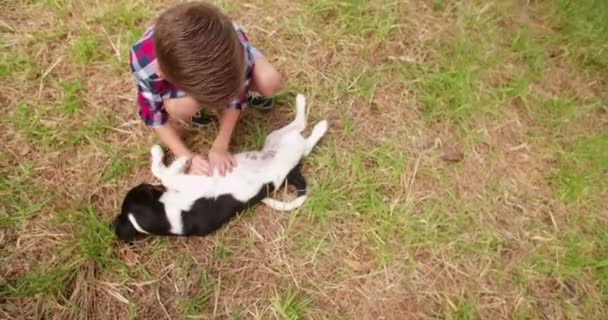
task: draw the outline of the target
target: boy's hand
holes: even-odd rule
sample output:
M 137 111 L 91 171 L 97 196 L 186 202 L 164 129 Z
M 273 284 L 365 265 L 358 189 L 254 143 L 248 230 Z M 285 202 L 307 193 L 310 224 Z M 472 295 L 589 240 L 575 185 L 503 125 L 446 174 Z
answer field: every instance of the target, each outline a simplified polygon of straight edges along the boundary
M 210 167 L 210 172 L 217 168 L 221 176 L 225 176 L 225 174 L 231 172 L 232 168 L 236 166 L 236 162 L 231 154 L 227 149 L 218 147 L 212 147 L 209 151 L 208 155 Z
M 188 169 L 188 173 L 190 174 L 197 175 L 211 175 L 212 173 L 211 167 L 209 163 L 203 156 L 199 155 L 193 155 L 191 159 L 191 163 Z

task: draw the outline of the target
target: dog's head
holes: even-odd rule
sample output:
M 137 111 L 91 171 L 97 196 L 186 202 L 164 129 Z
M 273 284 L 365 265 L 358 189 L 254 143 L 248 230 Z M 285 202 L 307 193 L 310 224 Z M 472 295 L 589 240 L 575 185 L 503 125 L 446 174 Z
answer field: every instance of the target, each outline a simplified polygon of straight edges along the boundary
M 119 239 L 124 241 L 131 242 L 143 233 L 137 230 L 139 228 L 149 233 L 156 233 L 163 230 L 161 229 L 165 227 L 158 224 L 166 220 L 164 210 L 164 206 L 159 200 L 162 195 L 167 189 L 161 185 L 141 184 L 129 190 L 123 201 L 121 212 L 115 219 L 112 224 L 114 231 Z M 137 222 L 138 228 L 135 227 L 129 218 L 130 215 Z

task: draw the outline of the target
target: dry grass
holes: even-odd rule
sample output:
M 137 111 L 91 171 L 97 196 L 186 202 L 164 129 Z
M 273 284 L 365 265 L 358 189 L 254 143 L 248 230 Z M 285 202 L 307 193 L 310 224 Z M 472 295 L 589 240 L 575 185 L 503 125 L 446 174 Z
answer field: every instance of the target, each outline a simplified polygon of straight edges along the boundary
M 0 319 L 195 319 L 199 318 L 424 319 L 602 319 L 608 311 L 608 238 L 607 234 L 608 158 L 608 84 L 605 77 L 608 70 L 607 6 L 600 0 L 575 1 L 453 1 L 449 0 L 341 1 L 334 0 L 218 2 L 247 29 L 252 39 L 285 75 L 288 84 L 279 97 L 279 107 L 270 116 L 248 111 L 236 138 L 236 150 L 259 145 L 266 132 L 290 119 L 293 94 L 303 91 L 310 99 L 311 120 L 330 118 L 332 131 L 305 165 L 313 194 L 303 209 L 286 216 L 261 207 L 235 220 L 217 234 L 203 239 L 149 239 L 130 246 L 117 243 L 107 226 L 127 189 L 139 182 L 150 181 L 147 149 L 156 139 L 138 120 L 127 60 L 128 48 L 157 14 L 174 1 L 70 0 L 0 1 L 0 109 L 0 138 L 4 144 L 0 159 Z M 188 141 L 203 152 L 214 132 L 189 133 Z M 454 164 L 440 159 L 445 147 L 462 150 L 465 159 Z

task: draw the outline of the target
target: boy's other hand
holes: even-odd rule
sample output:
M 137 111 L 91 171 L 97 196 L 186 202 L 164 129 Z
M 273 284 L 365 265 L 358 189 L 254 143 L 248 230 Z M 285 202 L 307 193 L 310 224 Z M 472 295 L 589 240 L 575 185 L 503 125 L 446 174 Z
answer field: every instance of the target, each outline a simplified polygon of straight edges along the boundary
M 209 161 L 206 160 L 203 156 L 199 155 L 193 155 L 191 159 L 191 163 L 188 169 L 188 173 L 190 174 L 197 175 L 211 175 L 212 173 L 211 167 Z
M 217 168 L 221 176 L 225 176 L 225 174 L 231 172 L 232 168 L 236 166 L 236 163 L 231 153 L 226 149 L 221 148 L 217 147 L 212 147 L 209 151 L 208 155 L 210 167 L 210 172 Z

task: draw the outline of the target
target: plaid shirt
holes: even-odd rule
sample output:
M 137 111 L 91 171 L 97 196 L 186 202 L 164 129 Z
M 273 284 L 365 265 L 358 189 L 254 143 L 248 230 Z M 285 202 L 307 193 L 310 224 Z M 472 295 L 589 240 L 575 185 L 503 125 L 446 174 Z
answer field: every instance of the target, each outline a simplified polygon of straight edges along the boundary
M 137 88 L 137 98 L 140 116 L 147 126 L 154 127 L 161 126 L 167 122 L 168 118 L 168 114 L 163 105 L 163 100 L 186 96 L 186 93 L 181 90 L 173 84 L 162 78 L 157 73 L 158 66 L 154 48 L 153 37 L 154 28 L 152 25 L 144 34 L 140 40 L 131 48 L 130 61 L 131 70 L 136 80 Z M 249 89 L 253 75 L 255 48 L 252 47 L 246 35 L 236 23 L 233 23 L 237 35 L 243 47 L 245 59 L 245 82 L 243 90 L 239 95 L 229 103 L 228 108 L 244 109 L 247 105 L 246 93 Z

